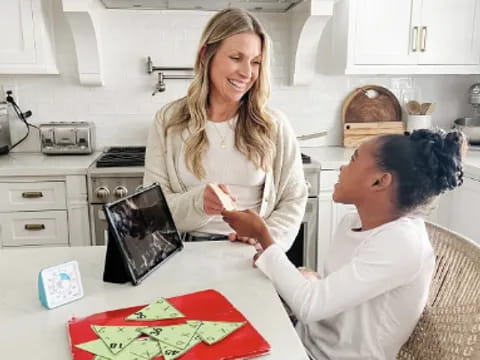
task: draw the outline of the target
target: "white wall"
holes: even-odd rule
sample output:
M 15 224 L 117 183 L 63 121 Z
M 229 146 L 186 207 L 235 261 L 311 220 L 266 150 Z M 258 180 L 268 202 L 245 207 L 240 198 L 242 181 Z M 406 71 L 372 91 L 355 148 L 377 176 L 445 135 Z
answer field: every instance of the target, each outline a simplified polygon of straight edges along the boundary
M 200 32 L 212 13 L 170 13 L 116 10 L 100 10 L 95 16 L 101 43 L 101 52 L 105 87 L 86 87 L 79 85 L 73 41 L 68 24 L 63 17 L 59 2 L 55 2 L 55 27 L 57 58 L 60 75 L 32 75 L 10 76 L 0 75 L 0 85 L 13 90 L 22 110 L 31 109 L 34 114 L 30 121 L 35 124 L 52 121 L 93 121 L 97 127 L 97 146 L 143 144 L 155 111 L 168 101 L 184 95 L 188 84 L 187 80 L 166 80 L 166 92 L 151 96 L 157 77 L 146 73 L 145 57 L 151 55 L 156 66 L 192 66 Z M 367 77 L 317 74 L 310 86 L 294 87 L 288 85 L 290 56 L 289 24 L 281 14 L 258 15 L 273 39 L 274 53 L 272 73 L 273 77 L 271 104 L 287 114 L 295 131 L 299 135 L 326 129 L 330 132 L 327 138 L 302 143 L 306 145 L 341 145 L 341 127 L 340 110 L 345 97 L 356 87 L 367 84 L 375 84 L 385 86 L 400 95 L 399 87 L 407 86 L 417 88 L 421 96 L 420 100 L 438 103 L 433 120 L 442 127 L 449 127 L 454 119 L 471 113 L 471 107 L 467 103 L 467 89 L 472 83 L 480 81 L 480 76 L 443 76 L 391 77 L 387 76 Z M 33 132 L 28 141 L 17 148 L 17 151 L 35 151 L 39 149 L 37 133 Z M 12 118 L 11 124 L 14 140 L 22 135 L 24 130 L 20 122 Z

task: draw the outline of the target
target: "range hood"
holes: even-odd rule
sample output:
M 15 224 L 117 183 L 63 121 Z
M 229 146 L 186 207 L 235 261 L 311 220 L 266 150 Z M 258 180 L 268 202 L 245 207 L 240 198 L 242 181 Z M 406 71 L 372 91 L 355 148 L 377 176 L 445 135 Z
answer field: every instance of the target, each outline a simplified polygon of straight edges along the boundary
M 225 8 L 232 7 L 243 8 L 255 12 L 274 12 L 281 13 L 286 12 L 293 7 L 303 1 L 303 0 L 218 0 L 101 0 L 105 7 L 111 9 L 155 10 L 184 10 L 207 11 L 217 11 Z
M 315 74 L 316 60 L 318 56 L 318 45 L 325 26 L 333 13 L 333 8 L 336 0 L 237 0 L 233 1 L 217 0 L 101 0 L 107 8 L 130 9 L 139 9 L 136 5 L 146 5 L 140 9 L 147 9 L 210 11 L 231 7 L 242 7 L 251 11 L 268 12 L 282 12 L 286 22 L 290 29 L 291 45 L 290 84 L 295 85 L 306 85 L 312 82 Z M 89 86 L 103 86 L 100 45 L 95 18 L 93 14 L 97 11 L 104 11 L 104 8 L 98 0 L 61 0 L 63 11 L 71 28 L 77 57 L 77 63 L 80 83 Z

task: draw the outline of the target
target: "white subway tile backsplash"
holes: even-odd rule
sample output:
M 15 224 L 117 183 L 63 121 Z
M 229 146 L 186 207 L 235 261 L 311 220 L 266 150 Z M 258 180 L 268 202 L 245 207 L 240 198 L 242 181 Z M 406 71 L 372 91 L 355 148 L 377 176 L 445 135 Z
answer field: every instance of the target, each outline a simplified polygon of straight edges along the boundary
M 14 89 L 16 98 L 23 110 L 32 109 L 34 116 L 29 120 L 35 124 L 51 121 L 92 121 L 96 124 L 98 149 L 110 145 L 143 144 L 156 111 L 168 102 L 185 95 L 188 87 L 189 80 L 166 80 L 166 91 L 152 95 L 157 79 L 157 74 L 146 74 L 146 57 L 151 56 L 155 66 L 193 66 L 195 54 L 203 28 L 213 13 L 195 12 L 111 11 L 100 9 L 94 13 L 100 39 L 102 66 L 105 85 L 101 87 L 87 87 L 79 85 L 76 64 L 75 50 L 69 26 L 64 19 L 59 3 L 55 3 L 55 26 L 57 59 L 60 75 L 54 76 L 36 75 L 0 75 L 0 85 Z M 421 101 L 430 101 L 438 104 L 433 117 L 436 124 L 447 128 L 455 118 L 471 114 L 471 108 L 466 99 L 466 93 L 470 84 L 480 81 L 480 76 L 350 76 L 328 75 L 318 72 L 310 85 L 293 87 L 289 85 L 292 42 L 290 35 L 290 23 L 280 14 L 257 14 L 272 39 L 272 90 L 270 104 L 284 112 L 290 120 L 294 131 L 299 135 L 325 130 L 329 132 L 327 137 L 303 142 L 302 145 L 331 145 L 342 144 L 341 108 L 346 97 L 354 88 L 370 84 L 385 86 L 400 95 L 403 89 L 418 88 L 421 93 Z M 31 139 L 20 147 L 19 151 L 35 151 L 39 149 L 38 136 L 32 131 Z M 13 119 L 15 136 L 22 134 L 21 124 Z M 318 60 L 320 67 L 329 54 Z

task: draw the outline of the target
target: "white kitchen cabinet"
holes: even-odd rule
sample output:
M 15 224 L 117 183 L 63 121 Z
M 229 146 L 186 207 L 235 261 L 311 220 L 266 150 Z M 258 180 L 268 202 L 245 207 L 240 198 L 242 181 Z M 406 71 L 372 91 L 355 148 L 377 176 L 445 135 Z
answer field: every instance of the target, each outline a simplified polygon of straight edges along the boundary
M 480 224 L 479 220 L 480 208 L 480 181 L 470 178 L 465 177 L 463 185 L 447 194 L 446 193 L 445 199 L 441 204 L 439 210 L 439 224 L 445 227 L 469 238 L 480 244 Z
M 0 205 L 0 247 L 25 246 L 81 246 L 90 245 L 90 230 L 88 212 L 86 177 L 78 175 L 69 175 L 58 177 L 6 177 L 0 178 L 0 197 L 2 201 Z
M 334 185 L 337 181 L 339 173 L 339 170 L 321 170 L 320 175 L 319 213 L 318 232 L 317 257 L 317 271 L 322 272 L 325 260 L 325 257 L 331 244 L 334 233 L 339 222 L 346 213 L 357 210 L 353 205 L 347 205 L 336 203 L 332 200 Z
M 352 44 L 354 53 L 353 58 L 355 64 L 415 64 L 416 60 L 412 53 L 408 51 L 410 43 L 412 7 L 412 1 L 358 0 L 350 3 L 352 14 L 351 21 L 355 24 L 352 30 L 351 36 L 356 38 Z
M 418 59 L 419 64 L 460 65 L 480 65 L 480 2 L 476 0 L 422 0 L 418 47 L 420 51 L 417 51 Z
M 0 74 L 58 74 L 54 51 L 52 14 L 51 7 L 52 5 L 51 0 L 10 0 L 6 1 L 0 1 L 0 31 L 1 35 L 0 58 Z
M 0 182 L 0 198 L 5 199 L 0 204 L 0 211 L 4 212 L 11 211 L 17 211 L 40 210 L 48 209 L 57 210 L 66 208 L 65 183 L 62 181 L 41 181 L 37 182 Z
M 337 4 L 334 16 L 334 52 L 343 71 L 348 74 L 456 74 L 480 73 L 480 0 L 409 0 L 405 1 L 389 0 L 342 0 Z
M 68 245 L 68 236 L 67 213 L 66 209 L 61 211 L 45 211 L 23 212 L 15 212 L 5 213 L 1 215 L 0 225 L 2 230 L 2 247 L 22 246 L 53 245 L 57 246 Z

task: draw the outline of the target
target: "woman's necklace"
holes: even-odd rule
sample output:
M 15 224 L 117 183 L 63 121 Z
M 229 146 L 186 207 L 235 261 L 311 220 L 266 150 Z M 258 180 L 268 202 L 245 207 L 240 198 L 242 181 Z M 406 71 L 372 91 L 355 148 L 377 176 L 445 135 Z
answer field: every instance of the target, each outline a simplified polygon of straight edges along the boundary
M 215 123 L 216 122 L 212 122 L 213 125 L 215 129 L 219 136 L 220 140 L 220 147 L 223 149 L 227 148 L 226 147 L 226 138 L 227 134 L 223 135 L 222 134 Z

